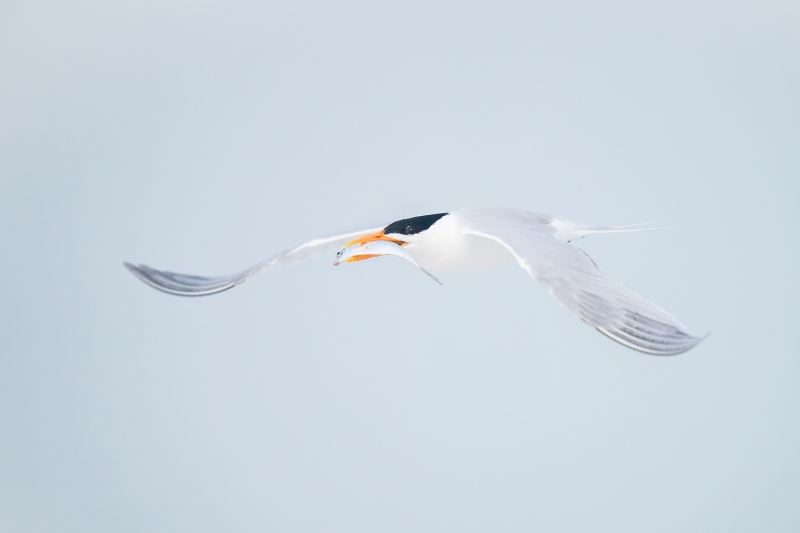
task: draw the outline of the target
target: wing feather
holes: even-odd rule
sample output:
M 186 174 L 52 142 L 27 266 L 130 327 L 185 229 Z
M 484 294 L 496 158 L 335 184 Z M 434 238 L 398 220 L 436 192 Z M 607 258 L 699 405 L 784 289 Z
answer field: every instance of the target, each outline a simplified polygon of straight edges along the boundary
M 556 234 L 561 221 L 547 215 L 515 210 L 491 210 L 471 209 L 460 212 L 465 219 L 465 232 L 491 239 L 503 245 L 515 256 L 521 267 L 548 289 L 563 306 L 605 335 L 622 344 L 636 350 L 655 355 L 673 355 L 687 351 L 703 339 L 687 334 L 684 327 L 668 312 L 615 282 L 600 270 L 587 254 L 578 248 L 559 239 Z
M 183 296 L 201 296 L 213 294 L 227 290 L 244 282 L 269 267 L 311 258 L 336 250 L 355 237 L 380 230 L 383 226 L 330 235 L 310 240 L 295 247 L 287 249 L 260 263 L 239 273 L 225 276 L 207 277 L 158 270 L 145 265 L 133 265 L 127 262 L 123 265 L 142 281 L 157 289 L 167 293 Z

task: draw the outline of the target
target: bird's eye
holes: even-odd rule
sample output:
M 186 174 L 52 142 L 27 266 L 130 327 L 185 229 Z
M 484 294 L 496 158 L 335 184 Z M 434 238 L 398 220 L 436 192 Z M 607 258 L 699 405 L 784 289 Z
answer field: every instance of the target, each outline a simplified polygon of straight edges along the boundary
M 340 250 L 341 251 L 337 252 L 336 256 L 339 257 L 342 255 L 342 251 Z
M 409 224 L 406 228 L 406 232 L 407 234 L 411 234 L 414 233 L 414 227 L 410 225 Z

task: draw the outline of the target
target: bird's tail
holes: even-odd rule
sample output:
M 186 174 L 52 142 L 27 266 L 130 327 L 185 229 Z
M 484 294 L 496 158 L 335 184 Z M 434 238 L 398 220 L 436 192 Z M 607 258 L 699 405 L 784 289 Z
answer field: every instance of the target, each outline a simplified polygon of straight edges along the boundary
M 600 233 L 613 233 L 626 232 L 645 231 L 655 229 L 651 227 L 639 227 L 656 223 L 657 222 L 648 222 L 623 226 L 606 226 L 590 225 L 558 219 L 554 219 L 551 225 L 555 228 L 557 237 L 564 242 L 568 242 L 579 239 L 591 234 Z

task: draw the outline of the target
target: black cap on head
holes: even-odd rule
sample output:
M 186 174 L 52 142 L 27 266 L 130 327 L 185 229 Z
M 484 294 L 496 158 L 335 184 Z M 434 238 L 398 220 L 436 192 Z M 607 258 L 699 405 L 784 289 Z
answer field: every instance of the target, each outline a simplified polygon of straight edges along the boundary
M 437 221 L 449 213 L 440 213 L 415 217 L 397 221 L 390 224 L 384 228 L 384 233 L 388 234 L 392 233 L 395 234 L 410 235 L 419 233 L 431 227 Z

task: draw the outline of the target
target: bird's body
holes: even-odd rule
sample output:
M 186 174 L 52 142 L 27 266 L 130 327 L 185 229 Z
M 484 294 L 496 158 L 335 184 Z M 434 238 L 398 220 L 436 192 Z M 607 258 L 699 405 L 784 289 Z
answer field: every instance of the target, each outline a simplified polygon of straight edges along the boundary
M 670 314 L 613 281 L 601 271 L 588 256 L 569 242 L 594 233 L 632 231 L 624 228 L 579 224 L 545 214 L 509 208 L 468 208 L 450 212 L 402 219 L 382 227 L 349 232 L 316 239 L 280 253 L 249 269 L 234 275 L 208 278 L 155 270 L 143 265 L 126 265 L 136 276 L 157 289 L 177 295 L 198 296 L 220 292 L 242 283 L 267 267 L 316 256 L 343 247 L 334 264 L 356 261 L 384 255 L 398 255 L 426 271 L 461 271 L 491 268 L 515 261 L 550 291 L 562 305 L 607 336 L 629 347 L 646 353 L 668 355 L 684 352 L 702 340 L 691 336 Z
M 440 219 L 427 231 L 406 236 L 407 244 L 405 248 L 423 269 L 444 272 L 479 270 L 497 267 L 513 262 L 514 258 L 508 249 L 495 241 L 469 232 L 469 214 L 475 211 L 466 209 L 452 212 Z

